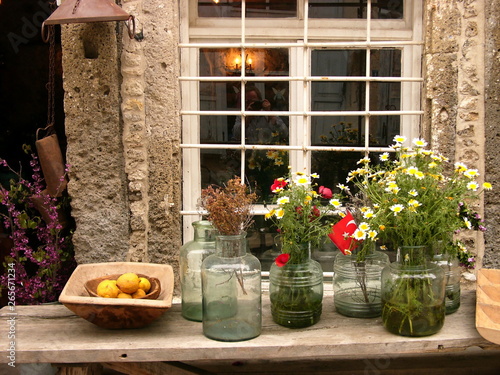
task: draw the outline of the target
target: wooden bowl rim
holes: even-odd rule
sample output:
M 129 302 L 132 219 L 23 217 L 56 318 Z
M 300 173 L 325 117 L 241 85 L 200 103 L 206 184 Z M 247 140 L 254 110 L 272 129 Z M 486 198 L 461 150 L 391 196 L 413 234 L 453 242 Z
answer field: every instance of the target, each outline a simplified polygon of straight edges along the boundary
M 139 262 L 104 262 L 100 263 L 93 263 L 81 264 L 76 267 L 65 286 L 59 298 L 59 302 L 65 305 L 90 305 L 96 308 L 115 307 L 127 308 L 133 306 L 140 306 L 148 308 L 164 310 L 169 309 L 172 305 L 174 282 L 174 276 L 173 267 L 168 264 L 149 263 Z M 89 296 L 84 287 L 84 284 L 87 279 L 82 279 L 82 276 L 89 275 L 91 279 L 110 271 L 116 271 L 116 273 L 134 272 L 139 273 L 146 273 L 158 278 L 161 283 L 161 292 L 158 299 L 129 299 L 107 298 L 98 298 Z

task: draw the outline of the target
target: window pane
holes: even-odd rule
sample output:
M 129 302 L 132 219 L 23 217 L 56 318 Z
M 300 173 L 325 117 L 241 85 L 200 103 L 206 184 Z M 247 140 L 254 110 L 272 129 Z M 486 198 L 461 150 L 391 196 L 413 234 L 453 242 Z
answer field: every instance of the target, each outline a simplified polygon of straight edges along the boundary
M 241 159 L 239 150 L 211 149 L 201 149 L 200 152 L 201 180 L 201 188 L 205 188 L 212 184 L 222 186 L 229 180 L 240 175 L 240 161 Z
M 264 149 L 245 150 L 245 180 L 257 189 L 261 201 L 267 201 L 270 187 L 275 177 L 286 174 L 289 161 L 288 152 L 275 149 L 275 145 L 289 145 L 289 116 L 267 115 L 261 111 L 281 111 L 285 112 L 289 110 L 289 81 L 247 81 L 242 85 L 242 81 L 204 81 L 199 83 L 200 111 L 244 111 L 244 118 L 239 115 L 200 115 L 200 136 L 201 144 L 241 144 L 243 135 L 245 145 L 269 145 Z M 289 56 L 287 48 L 279 49 L 247 49 L 242 53 L 241 49 L 200 49 L 200 76 L 209 77 L 241 77 L 241 69 L 245 69 L 244 76 L 255 77 L 272 77 L 289 76 Z M 228 150 L 222 148 L 215 150 L 201 150 L 202 186 L 223 181 L 241 173 L 241 150 Z M 242 89 L 245 93 L 245 102 L 242 103 Z
M 251 18 L 281 18 L 296 17 L 297 13 L 297 0 L 246 0 L 246 17 Z M 198 0 L 198 15 L 201 17 L 241 17 L 242 1 L 240 0 Z
M 321 151 L 312 152 L 311 163 L 311 171 L 319 174 L 318 184 L 330 188 L 335 193 L 340 191 L 336 186 L 340 183 L 345 185 L 348 172 L 355 169 L 358 167 L 357 163 L 363 156 L 363 154 L 359 152 L 349 152 L 345 151 L 339 152 Z
M 353 0 L 309 0 L 309 18 L 338 18 L 351 19 L 356 18 L 363 19 L 367 19 L 367 0 L 361 0 L 355 1 Z M 403 19 L 403 6 L 404 0 L 379 0 L 377 1 L 372 1 L 371 19 Z
M 283 150 L 276 150 L 270 149 L 268 150 L 247 150 L 246 153 L 245 179 L 248 184 L 254 187 L 259 197 L 258 202 L 263 203 L 265 202 L 270 203 L 272 199 L 271 186 L 276 178 L 287 175 L 289 161 L 288 152 Z
M 312 118 L 312 145 L 317 146 L 364 146 L 364 117 L 358 116 L 316 116 Z
M 366 50 L 312 50 L 311 67 L 311 76 L 366 76 Z M 401 64 L 402 54 L 400 49 L 380 49 L 378 50 L 371 50 L 370 57 L 370 76 L 401 77 Z

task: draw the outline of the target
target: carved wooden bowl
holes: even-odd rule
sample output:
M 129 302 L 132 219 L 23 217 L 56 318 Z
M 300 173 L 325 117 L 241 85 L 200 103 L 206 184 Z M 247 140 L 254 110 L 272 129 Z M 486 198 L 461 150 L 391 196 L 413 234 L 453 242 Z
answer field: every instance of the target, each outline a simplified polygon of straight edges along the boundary
M 141 328 L 151 323 L 158 318 L 171 307 L 173 294 L 174 281 L 173 268 L 169 265 L 128 262 L 112 262 L 108 263 L 85 264 L 77 266 L 64 288 L 59 298 L 59 302 L 63 304 L 77 315 L 102 328 L 116 329 Z M 92 296 L 99 282 L 104 278 L 114 278 L 126 272 L 133 272 L 139 275 L 146 275 L 150 280 L 152 287 L 146 296 L 140 299 L 101 298 Z

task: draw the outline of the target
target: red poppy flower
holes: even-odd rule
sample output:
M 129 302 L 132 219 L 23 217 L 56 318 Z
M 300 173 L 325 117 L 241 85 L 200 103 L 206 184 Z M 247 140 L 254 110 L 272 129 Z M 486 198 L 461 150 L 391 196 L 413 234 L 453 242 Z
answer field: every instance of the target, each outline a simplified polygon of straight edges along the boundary
M 318 190 L 319 194 L 324 198 L 327 199 L 331 199 L 333 195 L 332 190 L 326 187 L 322 186 L 320 186 Z
M 313 206 L 311 214 L 311 217 L 312 215 L 311 219 L 314 219 L 314 217 L 319 217 L 321 214 L 321 212 L 317 206 Z
M 272 192 L 276 192 L 277 190 L 282 189 L 285 187 L 286 187 L 287 183 L 285 180 L 281 179 L 275 179 L 273 185 L 272 183 L 271 190 Z
M 275 260 L 275 264 L 279 267 L 283 267 L 289 260 L 290 258 L 290 254 L 280 254 Z

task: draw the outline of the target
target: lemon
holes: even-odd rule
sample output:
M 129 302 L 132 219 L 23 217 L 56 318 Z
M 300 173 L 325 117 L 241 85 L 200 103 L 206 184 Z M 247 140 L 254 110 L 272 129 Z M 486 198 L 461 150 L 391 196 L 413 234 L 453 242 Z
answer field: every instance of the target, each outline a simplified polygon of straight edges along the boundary
M 118 278 L 116 282 L 117 287 L 123 292 L 125 293 L 132 294 L 138 290 L 139 288 L 139 277 L 134 273 L 125 273 L 118 277 Z
M 121 292 L 121 293 L 118 294 L 117 298 L 120 298 L 129 299 L 133 298 L 131 294 L 130 296 L 130 294 Z
M 140 282 L 139 285 L 139 289 L 141 289 L 145 292 L 146 292 L 147 294 L 151 287 L 151 284 L 147 278 L 141 277 L 139 278 Z
M 99 284 L 97 288 L 97 293 L 100 297 L 109 298 L 116 298 L 120 292 L 120 291 L 116 285 L 110 280 L 104 280 L 99 283 Z
M 135 299 L 144 297 L 146 294 L 146 292 L 142 289 L 138 289 L 137 291 L 132 294 L 132 298 L 134 298 Z

